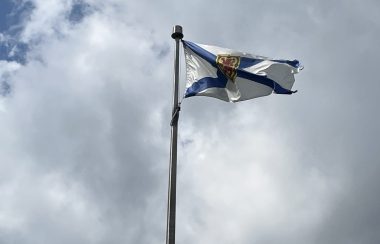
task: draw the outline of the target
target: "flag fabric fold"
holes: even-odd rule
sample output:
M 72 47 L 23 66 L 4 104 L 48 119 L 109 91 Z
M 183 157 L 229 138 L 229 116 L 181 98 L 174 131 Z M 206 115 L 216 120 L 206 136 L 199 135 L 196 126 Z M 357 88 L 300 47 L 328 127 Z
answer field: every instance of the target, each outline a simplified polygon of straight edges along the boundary
M 302 68 L 298 60 L 278 60 L 214 46 L 198 44 L 188 41 L 182 40 L 185 52 L 187 84 L 186 85 L 185 97 L 200 96 L 207 96 L 217 98 L 229 102 L 236 102 L 269 95 L 273 92 L 277 94 L 291 94 L 295 92 L 291 90 L 295 80 L 294 75 Z

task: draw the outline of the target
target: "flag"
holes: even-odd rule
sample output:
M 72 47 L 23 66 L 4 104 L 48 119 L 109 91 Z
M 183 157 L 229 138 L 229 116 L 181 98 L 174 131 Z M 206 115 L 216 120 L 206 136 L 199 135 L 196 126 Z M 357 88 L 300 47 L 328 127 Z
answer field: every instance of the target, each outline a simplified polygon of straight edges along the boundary
M 291 90 L 294 82 L 294 74 L 298 73 L 301 68 L 299 61 L 280 60 L 254 55 L 219 47 L 199 44 L 183 40 L 183 44 L 185 52 L 187 82 L 186 86 L 185 97 L 200 96 L 207 96 L 216 98 L 230 102 L 236 102 L 269 95 L 273 92 L 279 94 L 291 94 L 295 92 Z

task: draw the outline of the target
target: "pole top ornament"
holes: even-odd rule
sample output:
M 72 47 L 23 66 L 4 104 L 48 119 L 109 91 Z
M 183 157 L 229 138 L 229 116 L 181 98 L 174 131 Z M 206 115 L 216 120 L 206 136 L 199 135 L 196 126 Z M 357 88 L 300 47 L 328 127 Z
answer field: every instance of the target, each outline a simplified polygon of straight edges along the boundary
M 173 28 L 173 32 L 171 36 L 174 39 L 182 39 L 184 36 L 182 32 L 182 26 L 178 25 L 175 25 Z

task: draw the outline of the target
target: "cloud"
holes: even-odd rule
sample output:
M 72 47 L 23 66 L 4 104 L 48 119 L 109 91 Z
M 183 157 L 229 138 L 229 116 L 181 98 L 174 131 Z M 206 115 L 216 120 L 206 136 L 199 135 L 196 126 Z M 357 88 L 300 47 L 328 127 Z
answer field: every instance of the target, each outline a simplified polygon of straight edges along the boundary
M 0 78 L 0 95 L 5 95 L 9 93 L 10 91 L 10 86 L 7 81 L 8 78 L 18 70 L 21 66 L 19 63 L 12 61 L 6 62 L 8 61 L 1 61 L 0 59 L 0 71 L 1 69 Z
M 32 12 L 23 25 L 20 40 L 30 45 L 25 64 L 7 61 L 0 61 L 1 78 L 12 88 L 0 100 L 0 243 L 164 243 L 167 184 L 172 69 L 172 43 L 170 31 L 172 24 L 183 24 L 186 39 L 279 58 L 299 58 L 306 68 L 299 74 L 295 86 L 300 92 L 291 96 L 273 96 L 235 104 L 230 104 L 207 98 L 191 98 L 183 101 L 180 120 L 178 186 L 177 241 L 183 243 L 378 243 L 379 192 L 378 188 L 378 133 L 377 92 L 379 85 L 376 79 L 378 24 L 378 5 L 374 0 L 359 4 L 338 2 L 329 4 L 310 2 L 286 3 L 261 1 L 217 4 L 194 1 L 185 3 L 166 1 L 157 2 L 146 1 L 132 2 L 118 1 L 47 1 L 34 0 Z M 79 21 L 73 22 L 70 15 L 77 4 L 88 7 Z
M 170 99 L 162 99 L 163 94 L 169 97 L 169 88 L 157 94 L 156 89 L 166 78 L 167 68 L 161 64 L 168 56 L 156 51 L 162 44 L 146 31 L 136 32 L 121 21 L 107 18 L 103 13 L 97 13 L 87 18 L 82 25 L 68 30 L 64 36 L 45 34 L 43 44 L 35 46 L 30 52 L 28 63 L 11 76 L 12 93 L 2 101 L 3 112 L 0 128 L 6 128 L 0 140 L 2 159 L 1 167 L 2 191 L 5 200 L 0 207 L 1 231 L 1 243 L 18 243 L 47 241 L 57 243 L 94 243 L 131 242 L 136 239 L 150 241 L 164 238 L 164 234 L 155 235 L 164 231 L 167 156 L 168 140 L 162 129 L 163 118 L 160 113 L 165 110 Z M 140 237 L 148 228 L 152 234 Z M 33 23 L 27 31 L 38 27 Z

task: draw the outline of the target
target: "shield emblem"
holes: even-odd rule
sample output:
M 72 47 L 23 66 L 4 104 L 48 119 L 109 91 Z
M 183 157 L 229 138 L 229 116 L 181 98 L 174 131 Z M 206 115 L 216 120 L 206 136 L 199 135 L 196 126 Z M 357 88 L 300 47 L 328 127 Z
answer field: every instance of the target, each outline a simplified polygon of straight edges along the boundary
M 240 61 L 240 57 L 236 56 L 232 56 L 227 54 L 223 54 L 221 55 L 217 55 L 216 62 L 219 68 L 222 72 L 229 80 L 234 81 L 236 77 L 237 73 L 236 69 L 239 67 Z

